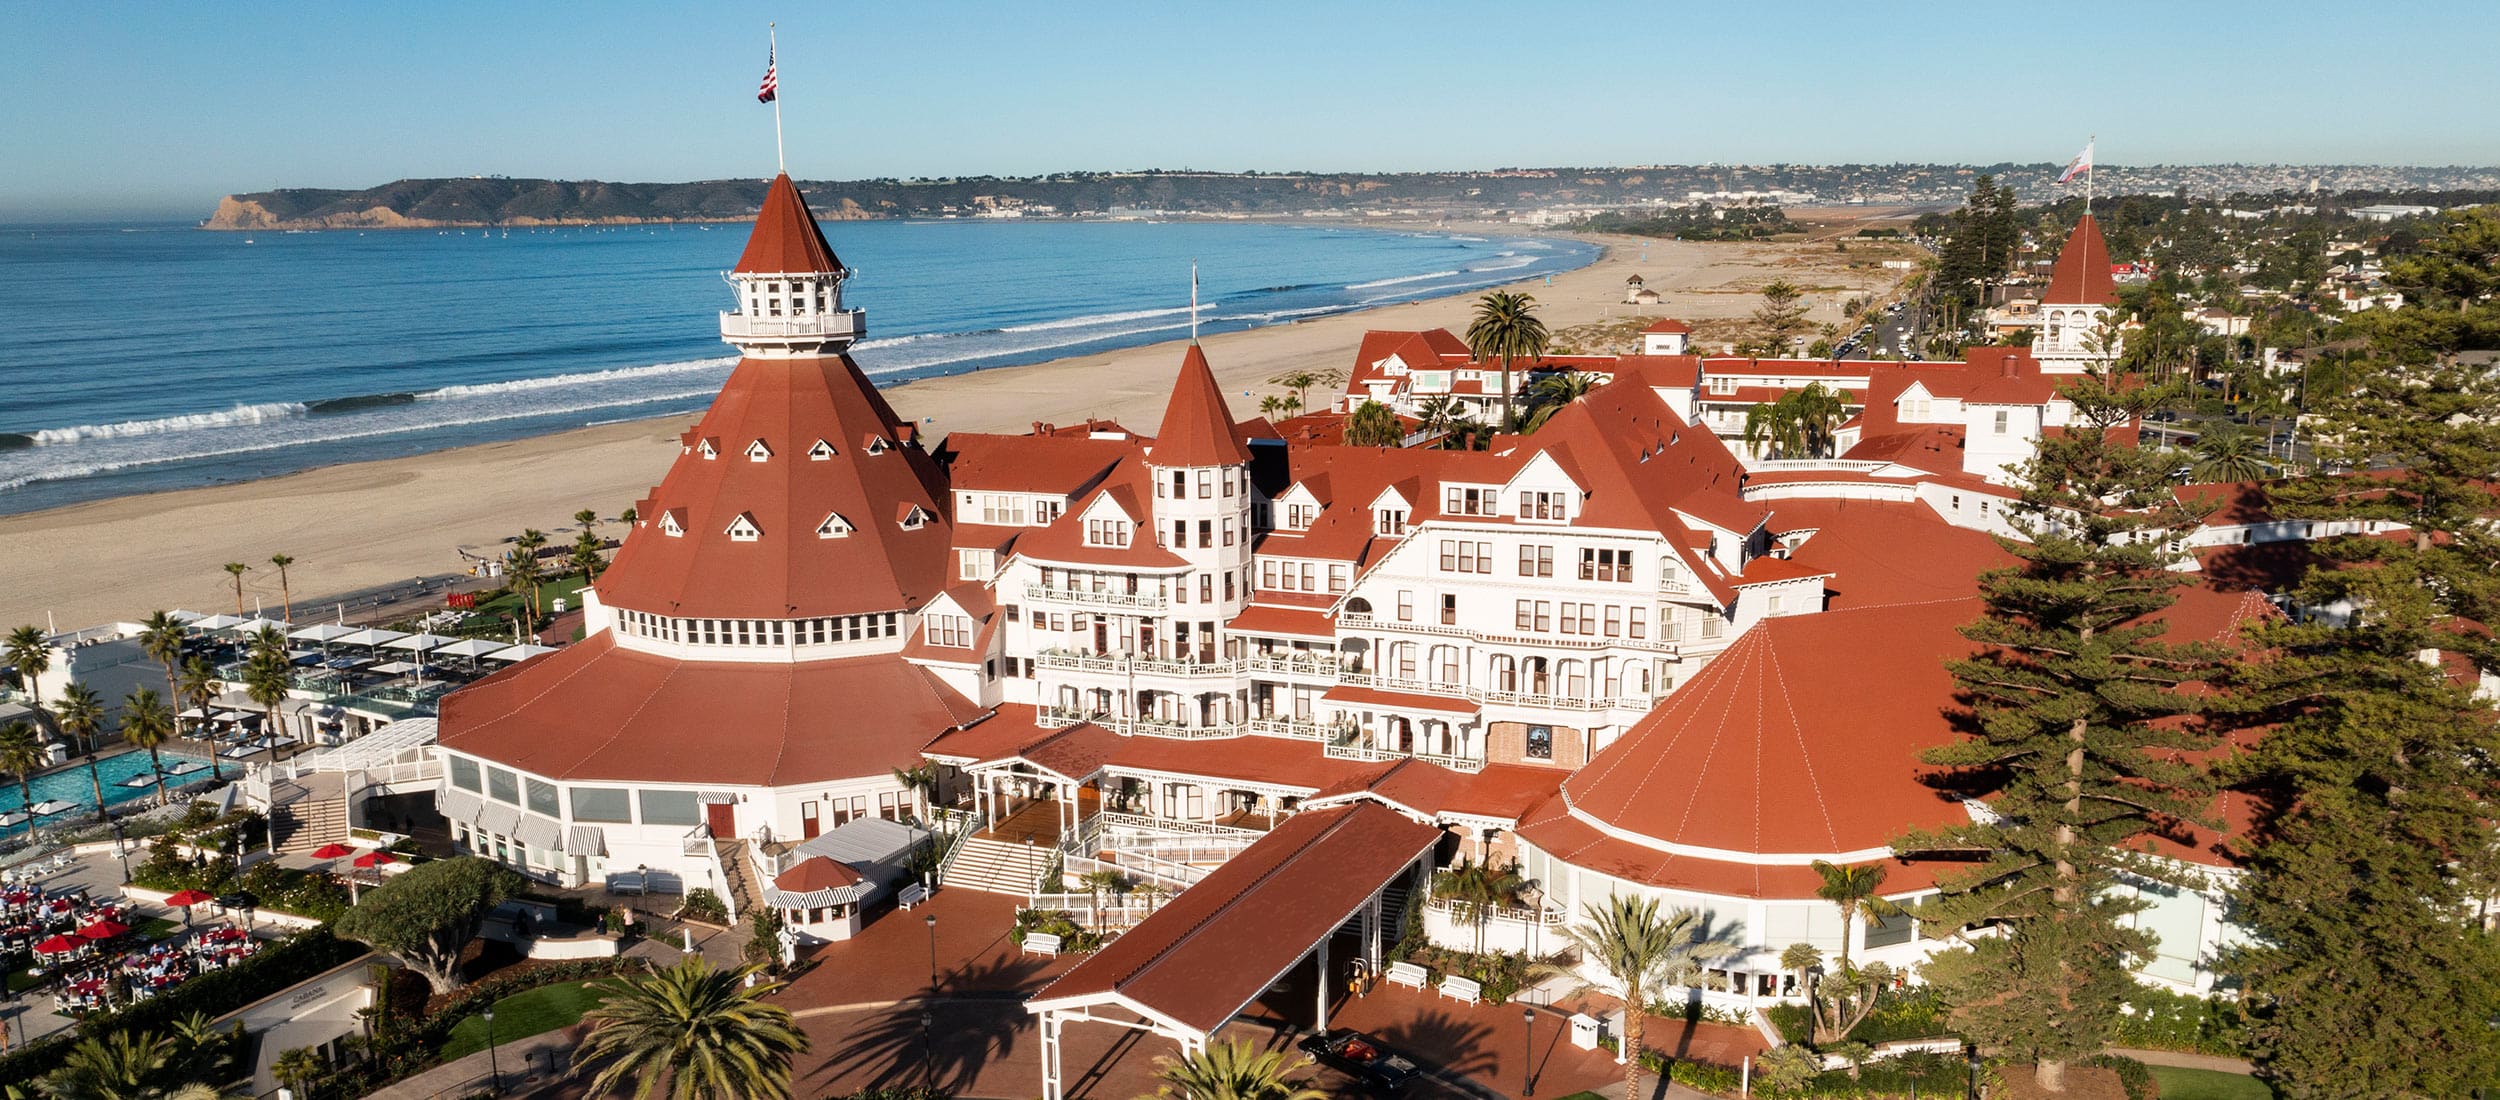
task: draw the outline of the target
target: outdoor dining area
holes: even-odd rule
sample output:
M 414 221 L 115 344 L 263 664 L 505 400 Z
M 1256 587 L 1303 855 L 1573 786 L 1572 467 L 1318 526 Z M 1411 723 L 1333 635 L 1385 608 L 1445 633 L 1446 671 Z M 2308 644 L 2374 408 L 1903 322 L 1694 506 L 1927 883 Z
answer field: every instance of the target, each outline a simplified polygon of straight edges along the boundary
M 217 665 L 230 688 L 244 681 L 254 642 L 266 630 L 284 635 L 296 691 L 321 695 L 337 712 L 307 716 L 302 730 L 264 730 L 265 713 L 236 698 L 181 711 L 185 731 L 221 745 L 220 756 L 238 760 L 301 741 L 334 743 L 352 735 L 345 727 L 349 710 L 385 720 L 428 711 L 440 696 L 519 661 L 550 651 L 550 647 L 492 639 L 455 637 L 424 630 L 413 632 L 336 622 L 299 626 L 265 618 L 178 612 L 188 627 L 187 649 Z
M 60 1011 L 73 1014 L 127 1005 L 160 994 L 203 971 L 227 967 L 257 952 L 259 943 L 241 928 L 205 925 L 163 940 L 145 943 L 134 935 L 135 914 L 124 903 L 91 899 L 82 891 L 55 891 L 33 886 L 11 886 L 0 891 L 0 952 L 13 960 L 31 960 L 27 977 L 52 985 Z M 216 900 L 201 891 L 186 891 L 168 898 L 168 903 L 184 909 Z

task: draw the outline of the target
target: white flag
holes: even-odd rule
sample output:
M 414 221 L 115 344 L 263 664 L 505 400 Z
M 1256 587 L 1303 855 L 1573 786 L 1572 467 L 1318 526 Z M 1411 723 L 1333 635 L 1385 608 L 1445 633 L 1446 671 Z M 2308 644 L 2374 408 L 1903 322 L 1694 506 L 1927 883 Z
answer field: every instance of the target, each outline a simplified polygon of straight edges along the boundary
M 2093 143 L 2089 142 L 2066 167 L 2057 181 L 2060 184 L 2068 183 L 2079 174 L 2086 172 L 2093 166 Z

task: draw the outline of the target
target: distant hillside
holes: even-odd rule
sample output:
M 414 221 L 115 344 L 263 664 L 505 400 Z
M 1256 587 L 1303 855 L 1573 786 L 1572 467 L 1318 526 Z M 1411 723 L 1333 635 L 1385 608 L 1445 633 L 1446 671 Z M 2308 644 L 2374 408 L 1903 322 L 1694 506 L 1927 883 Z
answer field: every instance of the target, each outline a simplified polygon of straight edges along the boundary
M 1957 205 L 1984 171 L 2032 202 L 2062 196 L 2053 185 L 2057 164 L 2018 165 L 1701 165 L 1396 173 L 1079 172 L 1020 178 L 881 179 L 803 182 L 812 207 L 828 220 L 893 217 L 1127 215 L 1501 218 L 1536 211 L 1545 222 L 1574 221 L 1602 211 L 1706 201 L 1719 208 L 1754 203 L 1792 206 L 1845 203 L 1940 208 Z M 360 191 L 292 189 L 228 196 L 202 227 L 233 230 L 518 226 L 745 220 L 759 208 L 766 184 L 761 179 L 639 184 L 477 177 L 404 180 Z M 2500 186 L 2500 169 L 2354 166 L 2108 166 L 2099 171 L 2100 193 L 2285 193 L 2318 189 L 2443 190 Z

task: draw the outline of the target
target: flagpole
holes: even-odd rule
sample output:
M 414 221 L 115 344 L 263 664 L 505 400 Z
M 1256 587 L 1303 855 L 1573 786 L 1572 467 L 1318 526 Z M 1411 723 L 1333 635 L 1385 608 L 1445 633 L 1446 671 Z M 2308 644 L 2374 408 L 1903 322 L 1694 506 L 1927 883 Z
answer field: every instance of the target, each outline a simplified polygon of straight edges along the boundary
M 2097 158 L 2097 135 L 2090 135 L 2087 142 L 2086 176 L 2087 182 L 2087 190 L 2085 214 L 2090 216 L 2094 192 L 2094 176 Z
M 1191 340 L 1194 345 L 1199 339 L 1199 305 L 1198 282 L 1198 264 L 1193 260 L 1191 271 L 1191 303 L 1190 307 L 1191 323 Z
M 776 79 L 773 100 L 775 126 L 777 169 L 782 174 L 786 174 L 786 158 L 783 141 L 780 102 Z M 777 61 L 777 23 L 768 23 L 768 40 L 770 44 L 773 58 Z

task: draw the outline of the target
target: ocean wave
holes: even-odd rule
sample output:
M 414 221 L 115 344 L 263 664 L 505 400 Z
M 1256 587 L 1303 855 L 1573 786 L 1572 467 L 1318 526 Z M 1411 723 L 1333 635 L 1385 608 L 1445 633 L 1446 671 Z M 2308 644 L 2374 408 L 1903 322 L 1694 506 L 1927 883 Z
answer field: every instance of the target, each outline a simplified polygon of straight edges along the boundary
M 258 424 L 300 416 L 307 412 L 308 406 L 297 401 L 255 404 L 243 404 L 221 412 L 197 413 L 115 423 L 38 430 L 29 434 L 38 446 L 59 445 L 91 440 L 114 439 L 179 432 L 211 430 Z
M 425 392 L 419 396 L 427 400 L 442 400 L 496 395 L 573 386 L 607 384 L 631 380 L 710 371 L 732 366 L 738 361 L 735 355 L 703 359 L 563 374 L 490 383 L 449 385 Z
M 1464 270 L 1469 273 L 1495 272 L 1515 269 L 1532 265 L 1540 261 L 1538 257 L 1515 257 L 1501 263 L 1470 266 Z M 1504 253 L 1503 256 L 1511 257 L 1516 254 Z
M 1051 321 L 1004 327 L 992 331 L 1007 333 L 1050 331 L 1074 328 L 1100 326 L 1189 313 L 1190 307 L 1182 306 L 1169 308 L 1088 315 Z
M 1351 290 L 1360 290 L 1452 277 L 1463 273 L 1455 269 L 1415 275 L 1382 279 L 1347 285 L 1342 289 Z
M 1151 325 L 1101 332 L 1088 332 L 1070 338 L 1043 342 L 1015 341 L 1002 344 L 989 343 L 963 348 L 952 354 L 877 367 L 863 366 L 864 372 L 872 376 L 884 376 L 909 373 L 933 374 L 932 369 L 980 359 L 1027 355 L 1034 352 L 1060 349 L 1160 332 L 1184 330 L 1189 327 L 1185 320 L 1173 323 Z M 982 333 L 961 334 L 965 337 L 994 336 L 1011 330 L 990 330 Z

